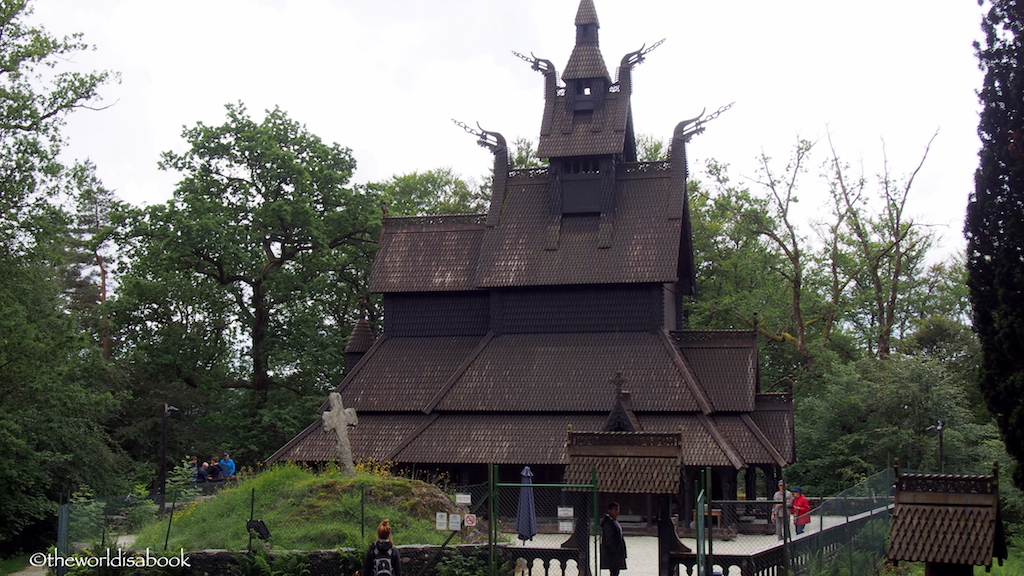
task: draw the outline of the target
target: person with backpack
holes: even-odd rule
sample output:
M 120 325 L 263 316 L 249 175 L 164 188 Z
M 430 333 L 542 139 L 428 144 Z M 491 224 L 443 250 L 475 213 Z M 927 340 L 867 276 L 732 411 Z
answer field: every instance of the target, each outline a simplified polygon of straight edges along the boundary
M 378 528 L 378 539 L 368 550 L 361 574 L 363 576 L 401 576 L 401 560 L 397 549 L 391 540 L 391 528 L 388 519 L 383 519 Z

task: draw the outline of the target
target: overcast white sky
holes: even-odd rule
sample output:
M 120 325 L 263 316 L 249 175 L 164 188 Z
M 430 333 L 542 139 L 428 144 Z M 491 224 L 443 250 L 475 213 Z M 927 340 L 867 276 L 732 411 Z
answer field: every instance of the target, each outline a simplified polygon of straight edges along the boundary
M 358 164 L 355 182 L 377 181 L 392 175 L 447 166 L 465 177 L 481 178 L 491 164 L 492 156 L 450 121 L 454 118 L 500 132 L 511 142 L 517 135 L 537 139 L 543 102 L 542 77 L 510 52 L 532 53 L 564 69 L 574 42 L 577 0 L 201 0 L 36 0 L 34 19 L 55 34 L 81 32 L 96 51 L 78 56 L 70 65 L 80 70 L 109 69 L 122 73 L 122 83 L 103 88 L 107 111 L 76 113 L 69 122 L 70 155 L 93 159 L 103 182 L 132 204 L 152 204 L 169 200 L 178 176 L 157 170 L 160 151 L 183 151 L 182 126 L 223 123 L 225 103 L 243 101 L 257 117 L 276 104 L 322 139 L 351 148 Z M 700 179 L 709 157 L 731 165 L 734 179 L 754 175 L 755 159 L 763 151 L 784 163 L 798 137 L 819 141 L 815 164 L 826 159 L 828 131 L 840 154 L 871 176 L 880 172 L 883 139 L 893 173 L 912 171 L 934 131 L 940 131 L 915 187 L 909 211 L 918 221 L 938 226 L 944 254 L 962 249 L 962 220 L 977 161 L 977 89 L 982 81 L 971 44 L 980 34 L 981 9 L 974 0 L 776 0 L 693 1 L 689 0 L 596 0 L 603 54 L 612 76 L 622 55 L 667 38 L 634 73 L 633 115 L 636 131 L 667 139 L 678 121 L 737 102 L 690 143 L 691 173 Z M 804 181 L 800 202 L 809 214 L 823 205 L 827 192 L 814 168 Z

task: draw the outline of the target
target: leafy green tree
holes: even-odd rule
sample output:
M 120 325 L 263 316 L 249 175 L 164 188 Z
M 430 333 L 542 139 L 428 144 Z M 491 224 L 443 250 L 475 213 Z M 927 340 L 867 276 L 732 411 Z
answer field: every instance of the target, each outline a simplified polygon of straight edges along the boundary
M 195 418 L 199 429 L 214 427 L 227 448 L 249 463 L 266 456 L 299 429 L 344 369 L 344 340 L 355 318 L 359 298 L 363 296 L 380 224 L 380 203 L 376 194 L 347 187 L 355 163 L 348 148 L 323 142 L 279 109 L 268 110 L 262 122 L 252 119 L 243 104 L 227 105 L 227 122 L 217 127 L 200 123 L 182 132 L 190 147 L 185 153 L 165 152 L 160 167 L 183 173 L 172 200 L 129 215 L 132 264 L 122 280 L 122 300 L 116 307 L 124 356 L 132 368 L 134 386 L 140 391 L 155 383 L 184 402 L 180 422 Z M 138 429 L 125 434 L 150 437 L 163 393 L 149 393 Z
M 652 162 L 668 160 L 669 149 L 665 141 L 653 135 L 644 133 L 636 134 L 637 161 L 642 162 Z
M 48 199 L 58 191 L 64 174 L 57 158 L 62 142 L 60 130 L 69 112 L 96 106 L 100 86 L 115 76 L 108 72 L 85 73 L 65 71 L 65 62 L 89 47 L 76 36 L 55 38 L 42 28 L 28 23 L 32 11 L 26 1 L 0 1 L 0 270 L 4 276 L 0 288 L 0 461 L 0 519 L 0 557 L 19 548 L 36 547 L 47 532 L 57 501 L 68 496 L 81 482 L 116 489 L 121 476 L 111 477 L 110 470 L 125 470 L 127 465 L 101 425 L 112 416 L 120 401 L 118 372 L 102 360 L 99 348 L 92 342 L 69 301 L 65 271 L 76 265 L 68 259 L 68 215 Z
M 933 235 L 922 230 L 906 213 L 905 209 L 915 177 L 922 167 L 931 145 L 930 141 L 918 165 L 906 178 L 901 180 L 892 175 L 886 160 L 878 180 L 877 202 L 872 203 L 865 176 L 851 177 L 849 166 L 839 158 L 834 146 L 825 167 L 833 203 L 833 219 L 827 230 L 831 284 L 831 301 L 835 309 L 844 298 L 851 309 L 842 319 L 851 324 L 870 353 L 884 360 L 891 353 L 894 340 L 909 330 L 920 312 L 908 301 L 917 291 L 917 284 L 924 279 L 923 266 L 926 253 L 932 245 Z M 871 203 L 880 207 L 873 213 L 869 212 Z
M 968 204 L 965 228 L 968 245 L 967 267 L 974 322 L 983 350 L 980 386 L 1003 434 L 1009 453 L 1018 461 L 1013 480 L 1020 487 L 1024 487 L 1024 390 L 1024 260 L 1022 253 L 1024 233 L 1024 5 L 1014 0 L 992 0 L 982 23 L 986 44 L 974 44 L 985 79 L 979 94 L 982 106 L 978 132 L 982 143 L 974 190 Z
M 389 216 L 405 216 L 478 213 L 486 210 L 488 198 L 480 188 L 473 186 L 453 173 L 450 168 L 440 168 L 432 170 L 393 176 L 383 182 L 366 184 L 366 189 L 380 196 L 381 200 L 387 207 Z
M 978 422 L 972 413 L 963 387 L 941 362 L 925 356 L 892 355 L 888 360 L 869 358 L 847 363 L 833 363 L 821 370 L 815 369 L 805 377 L 820 380 L 814 395 L 803 395 L 795 399 L 796 410 L 798 462 L 790 469 L 791 478 L 819 494 L 833 494 L 890 465 L 896 457 L 907 470 L 939 471 L 938 434 L 928 429 L 941 417 L 946 420 L 944 435 L 944 470 L 953 473 L 986 473 L 1000 450 L 997 431 L 991 422 Z
M 784 292 L 788 305 L 782 308 L 773 307 L 768 310 L 749 310 L 748 317 L 757 318 L 753 325 L 760 334 L 773 341 L 788 344 L 800 355 L 805 365 L 813 361 L 808 330 L 822 319 L 821 303 L 815 299 L 813 280 L 815 259 L 807 240 L 791 212 L 797 200 L 796 192 L 802 175 L 806 172 L 812 143 L 805 140 L 798 142 L 786 167 L 780 173 L 765 153 L 760 157 L 757 183 L 766 194 L 757 197 L 744 189 L 737 189 L 731 186 L 726 166 L 712 161 L 709 165 L 709 174 L 716 184 L 724 215 L 734 220 L 737 234 L 759 238 L 751 246 L 757 245 L 762 253 L 774 255 L 772 266 L 763 272 L 769 274 L 776 282 L 776 292 L 779 285 L 786 287 Z
M 43 191 L 44 181 L 57 175 L 61 168 L 56 158 L 61 146 L 60 130 L 68 114 L 76 109 L 95 107 L 99 101 L 99 87 L 117 76 L 107 71 L 88 73 L 65 71 L 60 65 L 90 47 L 81 41 L 81 34 L 56 38 L 43 29 L 27 22 L 32 12 L 27 0 L 6 0 L 0 4 L 0 234 L 9 237 L 34 198 Z

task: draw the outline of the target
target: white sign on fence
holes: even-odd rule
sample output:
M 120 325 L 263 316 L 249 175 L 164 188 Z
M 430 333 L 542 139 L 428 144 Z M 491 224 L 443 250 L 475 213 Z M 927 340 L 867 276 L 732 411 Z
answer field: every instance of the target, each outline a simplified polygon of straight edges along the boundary
M 447 527 L 448 515 L 446 512 L 437 512 L 435 515 L 435 528 L 438 530 L 446 530 Z
M 558 524 L 558 528 L 560 533 L 573 533 L 574 521 L 572 520 L 559 520 Z
M 457 514 L 448 514 L 448 530 L 453 531 L 457 531 L 461 529 L 461 515 Z
M 463 505 L 471 505 L 471 494 L 465 493 L 456 493 L 456 504 Z
M 570 519 L 574 518 L 574 507 L 565 507 L 559 506 L 557 509 L 557 514 L 559 519 Z
M 466 514 L 464 519 L 465 527 L 472 527 L 476 526 L 477 518 L 475 514 Z

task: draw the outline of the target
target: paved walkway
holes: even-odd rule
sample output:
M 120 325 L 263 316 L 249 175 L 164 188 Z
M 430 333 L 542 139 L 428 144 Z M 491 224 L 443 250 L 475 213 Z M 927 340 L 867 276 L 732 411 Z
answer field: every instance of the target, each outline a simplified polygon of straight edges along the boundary
M 626 536 L 627 558 L 627 569 L 620 572 L 620 576 L 654 576 L 658 574 L 658 543 L 656 537 Z M 738 535 L 735 539 L 727 541 L 714 540 L 712 544 L 712 553 L 732 555 L 752 555 L 781 544 L 776 535 Z M 849 520 L 844 516 L 815 516 L 803 534 L 794 538 L 802 538 L 819 531 L 843 524 Z M 533 540 L 526 542 L 524 547 L 556 548 L 567 539 L 568 535 L 562 534 L 538 534 Z M 544 572 L 541 563 L 536 563 L 531 575 L 517 568 L 516 576 L 543 576 Z M 682 538 L 681 541 L 692 550 L 696 550 L 696 541 L 692 538 Z M 571 565 L 566 576 L 579 576 L 576 568 Z M 741 573 L 735 566 L 728 576 L 737 576 Z M 849 521 L 871 514 L 866 513 L 855 516 L 850 516 Z M 524 546 L 522 542 L 516 539 L 515 546 Z M 551 576 L 561 575 L 551 570 Z M 875 513 L 885 510 L 880 508 Z M 602 575 L 607 576 L 606 570 Z

